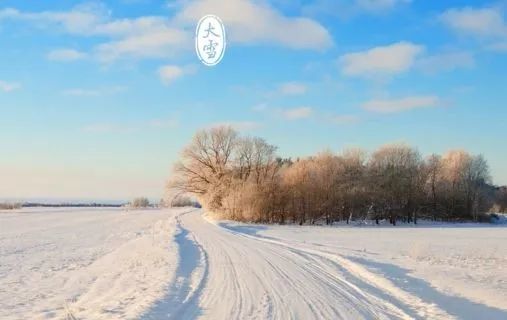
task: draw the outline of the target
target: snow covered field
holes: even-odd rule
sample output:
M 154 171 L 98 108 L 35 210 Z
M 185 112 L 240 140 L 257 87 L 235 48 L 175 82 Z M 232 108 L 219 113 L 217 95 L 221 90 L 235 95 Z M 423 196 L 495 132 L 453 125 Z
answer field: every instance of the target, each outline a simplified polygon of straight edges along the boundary
M 0 214 L 0 319 L 329 319 L 507 319 L 507 228 L 470 225 L 429 227 L 316 227 L 247 225 L 227 222 L 218 223 L 204 217 L 201 210 L 183 208 L 175 210 L 124 211 L 120 209 L 32 209 Z
M 172 240 L 176 230 L 175 219 L 168 219 L 175 214 L 159 211 L 125 211 L 117 209 L 24 209 L 17 213 L 0 213 L 0 319 L 61 319 L 73 314 L 76 319 L 98 319 L 135 318 L 165 293 L 165 287 L 177 266 L 178 248 Z

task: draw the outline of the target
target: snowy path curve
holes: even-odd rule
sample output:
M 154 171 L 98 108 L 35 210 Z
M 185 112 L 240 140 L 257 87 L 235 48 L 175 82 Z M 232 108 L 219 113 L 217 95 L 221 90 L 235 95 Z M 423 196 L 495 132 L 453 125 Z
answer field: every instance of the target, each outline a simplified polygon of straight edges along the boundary
M 249 225 L 205 220 L 202 210 L 187 208 L 163 210 L 133 210 L 95 208 L 79 209 L 35 208 L 0 214 L 0 319 L 12 320 L 25 319 L 142 319 L 147 320 L 178 319 L 464 319 L 507 319 L 507 308 L 505 304 L 507 253 L 502 245 L 507 239 L 504 228 L 483 227 L 473 228 L 340 228 Z
M 191 273 L 191 284 L 174 287 L 170 290 L 166 300 L 155 307 L 143 318 L 152 319 L 163 317 L 178 319 L 359 319 L 454 319 L 451 315 L 432 303 L 428 303 L 396 286 L 388 280 L 369 271 L 357 263 L 338 255 L 236 232 L 206 221 L 198 210 L 178 217 L 178 227 L 186 239 L 178 242 L 185 247 L 180 253 L 181 264 L 191 265 L 183 273 Z M 178 311 L 172 307 L 177 300 L 180 304 Z

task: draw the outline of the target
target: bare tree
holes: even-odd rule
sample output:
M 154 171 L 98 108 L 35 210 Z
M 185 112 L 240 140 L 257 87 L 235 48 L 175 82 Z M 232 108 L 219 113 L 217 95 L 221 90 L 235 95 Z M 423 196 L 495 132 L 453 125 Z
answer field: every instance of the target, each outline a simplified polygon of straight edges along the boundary
M 342 200 L 341 207 L 343 211 L 342 214 L 348 223 L 354 218 L 355 214 L 361 211 L 368 213 L 363 208 L 371 204 L 368 204 L 366 191 L 368 188 L 366 178 L 366 152 L 357 148 L 355 149 L 348 149 L 343 152 L 340 159 L 342 165 L 341 174 L 339 178 L 339 188 Z
M 298 160 L 284 171 L 283 180 L 285 187 L 290 191 L 290 199 L 289 204 L 291 209 L 294 222 L 298 221 L 301 224 L 305 223 L 308 217 L 310 206 L 311 189 L 310 174 L 310 164 L 309 160 Z
M 315 174 L 314 175 L 315 179 L 314 180 L 315 185 L 314 187 L 317 205 L 318 218 L 324 217 L 326 224 L 331 224 L 333 213 L 336 209 L 338 202 L 339 179 L 343 167 L 338 156 L 335 155 L 329 151 L 324 151 L 316 156 L 313 162 Z
M 419 179 L 418 175 L 421 167 L 421 157 L 418 151 L 403 144 L 397 144 L 395 145 L 388 145 L 381 148 L 373 154 L 369 164 L 371 176 L 376 188 L 377 195 L 379 199 L 378 203 L 388 215 L 392 224 L 395 225 L 398 216 L 404 212 L 407 214 L 407 220 L 410 222 L 415 211 L 415 198 L 419 184 Z
M 482 155 L 475 156 L 471 156 L 470 160 L 465 169 L 463 176 L 464 191 L 466 210 L 467 214 L 472 217 L 476 222 L 479 218 L 479 213 L 484 211 L 486 203 L 485 195 L 483 192 L 484 188 L 491 180 L 487 163 Z
M 199 131 L 194 137 L 192 141 L 183 151 L 181 157 L 181 161 L 175 165 L 174 172 L 170 185 L 170 187 L 178 189 L 195 195 L 212 210 L 221 208 L 221 202 L 230 183 L 232 169 L 231 165 L 233 152 L 235 146 L 237 142 L 237 134 L 231 127 L 225 126 Z
M 241 137 L 230 127 L 222 126 L 215 128 L 199 131 L 181 154 L 181 160 L 175 166 L 169 187 L 176 194 L 188 194 L 197 198 L 206 208 L 219 213 L 224 217 L 236 220 L 283 223 L 288 220 L 300 224 L 322 221 L 329 224 L 336 220 L 347 220 L 374 218 L 378 223 L 380 219 L 388 219 L 394 226 L 398 219 L 416 223 L 419 215 L 436 219 L 480 219 L 482 213 L 492 206 L 495 191 L 490 184 L 489 170 L 485 160 L 481 155 L 475 156 L 463 151 L 451 151 L 442 156 L 432 155 L 424 161 L 417 150 L 404 144 L 386 145 L 373 152 L 369 158 L 363 150 L 351 149 L 337 155 L 329 151 L 295 161 L 277 158 L 276 147 L 257 137 Z M 503 193 L 497 193 L 497 203 L 501 203 Z
M 430 209 L 433 217 L 433 221 L 437 219 L 439 199 L 439 194 L 441 193 L 442 187 L 441 183 L 442 179 L 442 161 L 440 155 L 433 154 L 427 158 L 425 166 L 426 168 L 427 179 L 426 184 L 426 193 L 428 196 L 430 205 Z

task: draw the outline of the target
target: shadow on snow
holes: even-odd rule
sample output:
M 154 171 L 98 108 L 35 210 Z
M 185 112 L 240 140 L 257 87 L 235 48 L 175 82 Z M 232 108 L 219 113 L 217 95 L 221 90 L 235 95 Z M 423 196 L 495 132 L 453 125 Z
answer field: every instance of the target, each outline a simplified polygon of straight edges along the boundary
M 204 264 L 203 277 L 197 287 L 193 291 L 192 280 L 192 275 L 201 265 L 201 261 L 207 261 L 206 254 L 199 247 L 189 236 L 189 232 L 180 226 L 180 232 L 175 235 L 175 240 L 178 245 L 179 251 L 179 264 L 174 278 L 171 282 L 167 290 L 167 294 L 139 318 L 146 320 L 171 319 L 195 319 L 202 314 L 202 310 L 199 306 L 199 298 L 205 283 L 207 277 L 208 269 L 207 263 Z
M 376 262 L 362 258 L 350 256 L 346 258 L 363 265 L 371 269 L 377 273 L 381 273 L 384 277 L 392 282 L 398 287 L 418 297 L 422 300 L 428 303 L 432 303 L 436 305 L 441 309 L 452 315 L 464 320 L 471 319 L 469 320 L 482 319 L 497 320 L 507 319 L 507 311 L 499 309 L 475 302 L 462 297 L 448 295 L 436 289 L 424 280 L 407 275 L 411 271 L 391 264 Z M 412 316 L 417 316 L 412 313 Z

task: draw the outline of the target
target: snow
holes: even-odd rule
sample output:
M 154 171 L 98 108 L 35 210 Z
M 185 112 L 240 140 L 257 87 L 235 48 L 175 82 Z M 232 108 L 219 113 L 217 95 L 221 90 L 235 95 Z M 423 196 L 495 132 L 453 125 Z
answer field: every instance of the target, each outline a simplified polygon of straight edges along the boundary
M 305 251 L 314 252 L 321 255 L 328 254 L 330 259 L 339 259 L 342 267 L 353 269 L 353 273 L 360 277 L 373 277 L 374 281 L 390 281 L 379 287 L 383 291 L 389 291 L 388 287 L 393 286 L 418 296 L 424 301 L 437 305 L 448 313 L 444 318 L 456 317 L 460 319 L 504 319 L 507 315 L 507 241 L 507 228 L 490 226 L 482 224 L 438 224 L 438 228 L 427 225 L 419 227 L 330 227 L 262 226 L 244 225 L 233 223 L 222 223 L 221 225 L 231 230 L 252 235 L 265 241 L 272 241 Z M 412 309 L 417 309 L 417 305 L 412 305 Z M 434 314 L 430 318 L 438 318 Z
M 178 249 L 172 238 L 176 230 L 175 219 L 168 219 L 175 214 L 162 211 L 126 211 L 119 209 L 59 209 L 24 209 L 14 213 L 0 212 L 0 319 L 61 319 L 71 315 L 78 319 L 112 319 L 135 318 L 164 294 L 166 285 L 177 266 Z
M 171 210 L 75 209 L 32 209 L 0 214 L 0 319 L 339 319 L 507 319 L 507 227 L 478 225 L 426 225 L 419 227 L 346 227 L 253 225 L 230 222 L 218 222 L 203 216 L 203 210 L 184 208 Z

